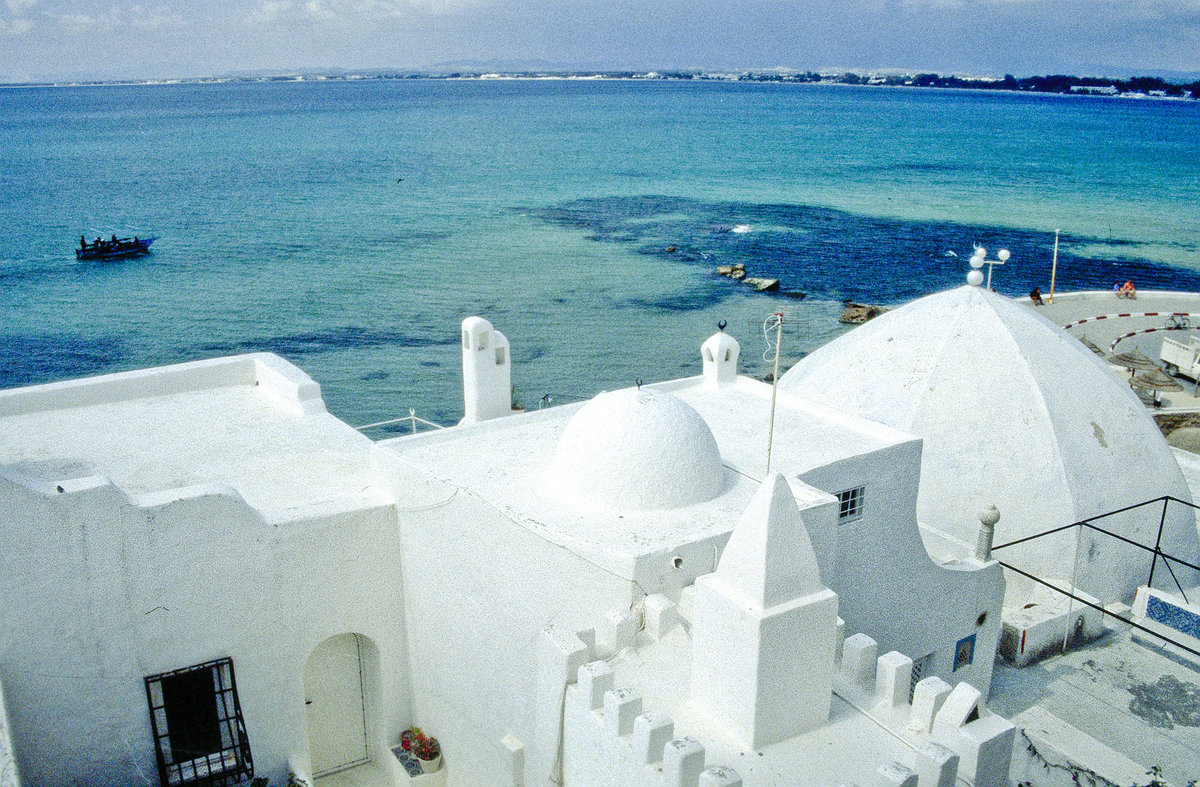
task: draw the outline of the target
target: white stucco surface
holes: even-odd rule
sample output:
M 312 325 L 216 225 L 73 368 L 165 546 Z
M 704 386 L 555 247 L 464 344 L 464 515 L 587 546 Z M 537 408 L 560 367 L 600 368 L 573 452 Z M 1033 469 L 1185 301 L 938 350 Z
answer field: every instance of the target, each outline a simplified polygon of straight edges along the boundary
M 838 615 L 836 594 L 822 585 L 815 554 L 805 526 L 805 517 L 834 516 L 832 509 L 819 505 L 802 513 L 786 480 L 774 473 L 759 489 L 732 533 L 715 572 L 697 579 L 692 611 L 693 654 L 690 699 L 748 748 L 761 749 L 823 725 L 828 720 Z M 729 680 L 730 675 L 754 676 L 746 680 Z
M 278 357 L 261 355 L 215 360 L 0 392 L 0 468 L 16 477 L 49 483 L 95 475 L 104 476 L 129 495 L 146 495 L 200 485 L 232 488 L 255 509 L 284 516 L 288 510 L 310 506 L 335 509 L 346 503 L 384 503 L 391 497 L 376 481 L 369 464 L 370 441 L 319 407 L 305 409 L 292 392 L 272 384 L 271 376 L 289 375 L 320 394 L 312 379 Z M 199 373 L 209 376 L 204 385 L 194 384 Z M 115 389 L 111 400 L 105 401 L 107 389 Z
M 969 286 L 928 296 L 868 322 L 811 354 L 781 377 L 782 389 L 921 436 L 925 439 L 918 510 L 920 521 L 968 544 L 974 542 L 978 509 L 991 502 L 1002 512 L 995 537 L 998 544 L 1168 494 L 1188 500 L 1189 490 L 1175 460 L 1154 423 L 1129 386 L 1081 344 L 1039 314 L 995 293 Z M 1107 599 L 1130 594 L 1145 571 L 1113 542 L 1089 541 L 1083 545 L 1079 583 Z M 1021 550 L 1019 564 L 1044 576 L 1070 576 L 1076 541 L 1065 535 Z M 1195 521 L 1180 507 L 1164 538 L 1178 554 L 1197 554 Z M 1118 524 L 1126 536 L 1154 545 L 1158 518 L 1130 516 Z
M 480 317 L 470 317 L 462 322 L 462 350 L 464 394 L 464 423 L 472 423 L 511 414 L 511 357 L 508 339 L 500 332 L 495 330 L 490 322 Z
M 557 450 L 569 422 L 586 404 L 569 405 L 444 431 L 393 439 L 377 444 L 421 472 L 454 488 L 469 489 L 530 530 L 625 578 L 635 577 L 637 558 L 716 538 L 721 546 L 764 477 L 770 386 L 744 377 L 716 391 L 705 388 L 701 376 L 642 388 L 643 393 L 667 392 L 700 415 L 716 443 L 721 460 L 720 489 L 715 496 L 682 490 L 671 507 L 639 510 L 595 505 L 594 499 L 564 494 L 561 486 L 546 483 L 546 476 L 556 474 Z M 911 436 L 792 397 L 781 396 L 776 408 L 776 445 L 773 455 L 773 470 L 792 476 L 890 446 L 912 441 Z M 717 553 L 709 546 L 700 574 L 714 570 Z M 803 436 L 785 443 L 780 434 Z M 430 491 L 431 504 L 443 492 Z
M 318 386 L 294 365 L 262 353 L 0 392 L 0 588 L 0 673 L 10 710 L 10 728 L 24 783 L 31 785 L 145 784 L 158 782 L 144 678 L 228 656 L 236 669 L 240 705 L 259 774 L 281 783 L 288 771 L 307 772 L 309 755 L 302 667 L 315 646 L 328 638 L 354 632 L 363 645 L 362 686 L 367 715 L 367 746 L 378 757 L 410 709 L 396 518 L 390 490 L 375 482 L 370 442 L 326 412 Z
M 514 525 L 538 542 L 561 547 L 612 578 L 630 581 L 635 595 L 661 593 L 673 600 L 699 576 L 714 571 L 728 536 L 758 490 L 765 471 L 771 386 L 742 376 L 718 387 L 702 376 L 642 387 L 641 392 L 668 392 L 702 417 L 717 444 L 723 469 L 721 493 L 710 499 L 669 508 L 624 511 L 578 499 L 544 483 L 568 424 L 586 405 L 564 406 L 447 430 L 391 439 L 377 444 L 404 521 L 411 516 L 423 529 L 447 516 L 447 538 L 490 550 L 498 532 L 515 539 Z M 998 639 L 1002 578 L 994 564 L 982 578 L 968 565 L 936 566 L 923 548 L 915 514 L 921 443 L 909 434 L 782 393 L 776 407 L 772 471 L 786 476 L 801 507 L 823 506 L 830 515 L 804 520 L 824 582 L 842 597 L 841 615 L 859 631 L 867 631 L 887 647 L 927 660 L 928 674 L 951 676 L 955 641 L 978 631 L 981 654 Z M 563 580 L 533 566 L 538 550 L 525 548 L 515 563 L 532 595 L 553 594 Z M 866 490 L 859 516 L 838 523 L 836 492 L 860 487 Z M 990 681 L 991 659 L 983 658 L 953 675 L 986 689 Z M 911 610 L 926 607 L 931 596 L 941 598 L 938 615 L 911 615 Z M 452 562 L 460 575 L 473 576 L 475 560 L 465 556 Z M 425 583 L 414 583 L 412 597 L 425 592 Z M 570 616 L 555 621 L 594 626 Z M 947 550 L 962 558 L 967 549 Z M 627 388 L 622 395 L 635 396 L 640 392 Z M 990 609 L 985 626 L 976 625 Z M 426 538 L 413 544 L 424 550 Z
M 601 728 L 569 709 L 579 665 L 598 661 L 642 696 L 646 710 L 672 714 L 676 734 L 702 739 L 708 763 L 735 767 L 748 785 L 874 783 L 881 764 L 912 763 L 926 737 L 886 723 L 907 714 L 908 669 L 988 689 L 1000 624 L 1001 568 L 963 557 L 974 537 L 940 540 L 937 565 L 927 555 L 916 525 L 923 442 L 903 424 L 879 423 L 781 390 L 775 412 L 770 474 L 766 466 L 772 387 L 736 374 L 736 341 L 722 334 L 706 342 L 705 375 L 606 394 L 589 403 L 488 420 L 373 444 L 326 413 L 316 382 L 274 355 L 248 355 L 0 393 L 0 609 L 0 666 L 17 760 L 29 785 L 151 783 L 157 778 L 143 678 L 227 655 L 236 665 L 241 706 L 259 774 L 281 782 L 288 769 L 307 776 L 315 763 L 307 721 L 315 681 L 304 682 L 304 666 L 323 643 L 357 642 L 365 745 L 378 763 L 405 727 L 416 723 L 438 737 L 446 754 L 446 784 L 544 783 L 565 763 L 574 783 L 654 783 L 662 772 L 638 762 L 635 780 L 613 779 L 609 754 L 625 751 L 634 708 L 617 697 Z M 871 644 L 853 691 L 830 695 L 857 662 L 834 666 L 843 628 Z M 497 367 L 504 336 L 493 330 L 478 360 Z M 1015 428 L 1010 449 L 1042 427 L 1032 421 Z M 842 512 L 837 495 L 852 491 L 858 505 Z M 976 643 L 965 664 L 955 656 L 963 642 Z
M 674 395 L 651 388 L 604 392 L 586 403 L 567 423 L 545 475 L 550 495 L 566 501 L 620 510 L 669 509 L 704 502 L 718 495 L 725 486 L 719 451 L 710 429 L 696 411 Z
M 777 785 L 802 785 L 816 787 L 882 784 L 877 775 L 878 768 L 894 762 L 912 767 L 916 761 L 916 751 L 930 736 L 906 730 L 907 703 L 894 711 L 876 708 L 872 718 L 839 693 L 831 694 L 827 720 L 822 725 L 757 750 L 746 747 L 720 720 L 688 700 L 691 677 L 687 656 L 695 645 L 686 627 L 677 627 L 656 642 L 640 633 L 635 643 L 610 661 L 614 687 L 632 687 L 642 698 L 642 710 L 673 721 L 673 738 L 693 737 L 704 745 L 704 764 L 733 767 L 746 787 L 773 787 Z M 625 772 L 617 756 L 626 746 L 611 745 L 610 737 L 578 724 L 574 714 L 567 712 L 566 779 L 584 774 L 583 783 L 661 784 L 660 762 L 649 768 L 642 764 L 633 775 Z M 586 781 L 587 766 L 598 772 L 616 775 L 608 780 Z

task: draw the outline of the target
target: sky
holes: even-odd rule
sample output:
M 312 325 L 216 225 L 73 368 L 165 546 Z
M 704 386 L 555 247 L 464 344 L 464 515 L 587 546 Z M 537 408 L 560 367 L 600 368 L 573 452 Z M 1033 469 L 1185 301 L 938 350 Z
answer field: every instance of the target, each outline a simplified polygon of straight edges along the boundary
M 449 65 L 490 69 L 696 69 L 733 70 L 774 68 L 933 71 L 944 73 L 1024 76 L 1054 73 L 1109 76 L 1200 73 L 1200 0 L 161 0 L 0 0 L 0 81 L 41 81 L 59 79 L 147 79 L 306 69 L 426 69 Z

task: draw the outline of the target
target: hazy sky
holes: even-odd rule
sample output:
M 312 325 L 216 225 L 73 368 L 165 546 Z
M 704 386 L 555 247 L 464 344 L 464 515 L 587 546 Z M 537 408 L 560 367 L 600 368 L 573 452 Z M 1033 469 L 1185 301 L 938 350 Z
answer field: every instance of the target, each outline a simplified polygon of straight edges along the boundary
M 891 68 L 988 74 L 1082 73 L 1118 76 L 1130 70 L 1200 72 L 1200 0 L 161 0 L 0 0 L 0 81 L 83 76 L 132 78 L 205 75 L 252 69 L 425 67 L 448 63 L 494 63 L 496 67 L 648 68 Z

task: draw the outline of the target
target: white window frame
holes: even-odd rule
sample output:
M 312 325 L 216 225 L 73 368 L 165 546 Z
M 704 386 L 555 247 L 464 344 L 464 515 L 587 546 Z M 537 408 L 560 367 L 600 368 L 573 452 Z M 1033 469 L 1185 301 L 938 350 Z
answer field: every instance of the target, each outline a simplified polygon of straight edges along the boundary
M 863 517 L 865 508 L 865 485 L 840 491 L 836 495 L 839 504 L 838 517 L 838 523 L 846 523 L 858 520 Z

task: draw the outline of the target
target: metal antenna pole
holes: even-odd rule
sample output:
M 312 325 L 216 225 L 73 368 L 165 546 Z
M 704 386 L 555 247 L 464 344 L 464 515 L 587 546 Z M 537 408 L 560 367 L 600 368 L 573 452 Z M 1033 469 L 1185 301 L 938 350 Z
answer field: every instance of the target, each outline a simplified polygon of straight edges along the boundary
M 1169 498 L 1163 498 L 1163 510 L 1160 518 L 1160 522 L 1154 550 L 1154 556 L 1147 584 L 1149 587 L 1153 587 L 1153 581 L 1158 557 L 1160 553 L 1162 531 L 1165 524 L 1165 519 L 1169 503 Z
M 774 316 L 776 320 L 776 329 L 777 333 L 775 345 L 774 367 L 772 381 L 772 389 L 766 467 L 766 475 L 770 473 L 772 447 L 773 443 L 773 432 L 775 419 L 776 397 L 778 385 L 781 342 L 783 319 L 783 312 L 775 312 Z
M 1056 229 L 1055 234 L 1056 232 L 1053 256 L 1052 269 L 1052 273 L 1049 296 L 1049 302 L 1053 302 L 1054 296 L 1056 273 L 1060 229 Z
M 1062 654 L 1067 652 L 1068 639 L 1072 628 L 1072 624 L 1070 619 L 1073 609 L 1074 594 L 1076 593 L 1080 541 L 1084 534 L 1082 530 L 1075 532 L 1075 557 L 1071 582 L 1071 591 L 1068 595 L 1068 606 L 1062 648 Z

